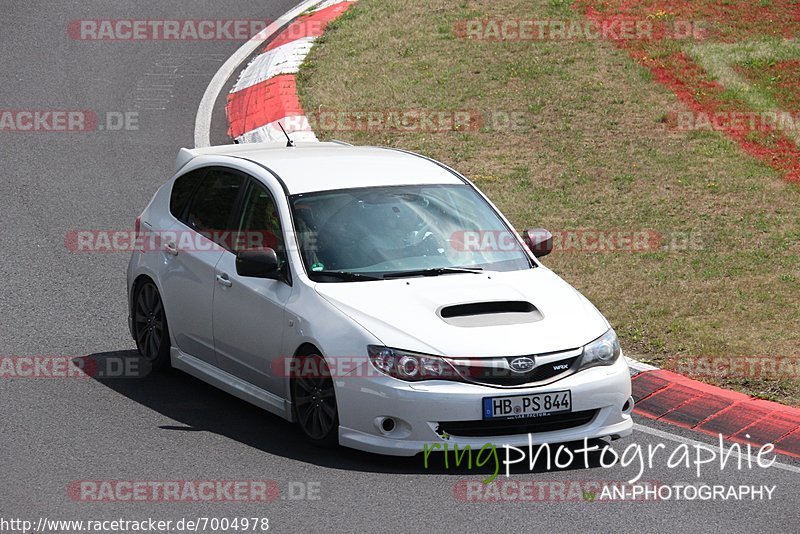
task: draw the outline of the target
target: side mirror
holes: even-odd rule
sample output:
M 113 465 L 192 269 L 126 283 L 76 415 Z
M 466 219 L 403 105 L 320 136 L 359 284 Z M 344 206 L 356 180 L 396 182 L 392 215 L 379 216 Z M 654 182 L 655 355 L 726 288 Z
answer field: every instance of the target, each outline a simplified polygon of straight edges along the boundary
M 551 253 L 553 249 L 553 236 L 548 230 L 539 228 L 537 229 L 528 229 L 523 232 L 523 240 L 534 255 L 537 258 L 545 256 Z
M 270 248 L 265 248 L 261 249 L 240 251 L 236 257 L 236 268 L 238 276 L 257 278 L 272 279 L 276 279 L 280 278 L 280 264 L 275 251 Z

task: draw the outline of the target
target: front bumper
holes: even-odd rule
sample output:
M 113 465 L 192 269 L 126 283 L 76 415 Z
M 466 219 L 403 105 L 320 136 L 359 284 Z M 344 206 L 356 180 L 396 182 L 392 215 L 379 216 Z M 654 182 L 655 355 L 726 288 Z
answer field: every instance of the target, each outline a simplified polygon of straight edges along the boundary
M 560 430 L 532 433 L 530 439 L 532 444 L 559 443 L 606 437 L 620 438 L 631 434 L 633 424 L 630 414 L 622 410 L 631 395 L 630 373 L 625 358 L 621 356 L 612 366 L 596 367 L 581 371 L 549 385 L 534 388 L 504 389 L 471 384 L 443 381 L 409 383 L 383 376 L 374 376 L 367 378 L 344 377 L 336 380 L 336 392 L 340 418 L 339 441 L 341 445 L 369 452 L 397 456 L 412 456 L 438 443 L 479 448 L 486 444 L 525 446 L 530 442 L 528 433 L 474 437 L 445 434 L 439 427 L 441 422 L 468 421 L 479 422 L 482 418 L 482 401 L 483 397 L 537 393 L 569 389 L 572 394 L 572 412 L 597 411 L 589 422 Z M 389 431 L 381 427 L 385 418 L 393 419 L 394 427 Z

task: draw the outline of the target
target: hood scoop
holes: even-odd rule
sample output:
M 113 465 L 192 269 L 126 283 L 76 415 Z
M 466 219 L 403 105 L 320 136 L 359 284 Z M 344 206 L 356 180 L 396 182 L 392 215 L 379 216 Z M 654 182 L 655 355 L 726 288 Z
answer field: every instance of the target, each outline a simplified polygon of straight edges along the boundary
M 542 313 L 531 303 L 524 301 L 488 301 L 486 302 L 479 302 L 451 305 L 440 308 L 437 313 L 443 321 L 451 325 L 461 327 L 482 327 L 520 324 L 537 322 L 543 319 Z

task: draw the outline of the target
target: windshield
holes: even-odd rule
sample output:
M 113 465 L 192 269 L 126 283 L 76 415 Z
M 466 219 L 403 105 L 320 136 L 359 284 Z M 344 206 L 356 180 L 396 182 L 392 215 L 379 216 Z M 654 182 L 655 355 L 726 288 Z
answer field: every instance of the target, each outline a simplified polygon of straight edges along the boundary
M 411 186 L 376 187 L 302 194 L 291 197 L 293 216 L 306 272 L 318 281 L 356 281 L 408 276 L 454 274 L 469 270 L 508 271 L 527 269 L 534 266 L 516 238 L 486 201 L 468 185 L 419 185 Z

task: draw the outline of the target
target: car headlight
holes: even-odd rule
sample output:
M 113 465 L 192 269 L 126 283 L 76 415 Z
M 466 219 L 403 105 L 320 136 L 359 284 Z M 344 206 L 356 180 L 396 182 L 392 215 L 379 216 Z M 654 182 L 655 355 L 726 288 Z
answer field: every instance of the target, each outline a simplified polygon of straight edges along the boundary
M 580 369 L 583 369 L 595 366 L 611 365 L 618 359 L 621 353 L 621 348 L 616 334 L 613 329 L 609 329 L 604 335 L 583 347 L 582 359 Z
M 408 352 L 381 346 L 369 345 L 368 350 L 370 360 L 375 368 L 386 375 L 406 381 L 413 382 L 427 380 L 448 380 L 457 379 L 458 375 L 455 370 L 447 361 L 440 357 Z

